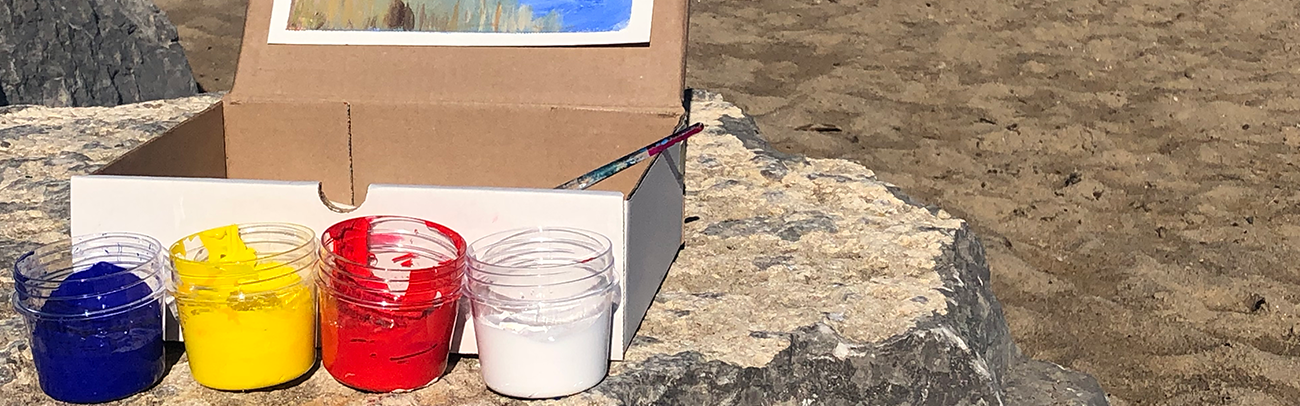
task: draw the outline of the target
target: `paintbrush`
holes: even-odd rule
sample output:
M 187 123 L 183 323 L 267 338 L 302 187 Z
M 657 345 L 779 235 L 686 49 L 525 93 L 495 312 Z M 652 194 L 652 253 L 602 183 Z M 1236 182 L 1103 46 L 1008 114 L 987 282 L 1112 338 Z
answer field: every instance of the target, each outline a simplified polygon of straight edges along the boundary
M 580 190 L 585 189 L 618 173 L 648 158 L 655 156 L 670 147 L 703 130 L 703 124 L 697 123 L 638 150 L 613 161 L 585 174 L 556 187 L 556 189 L 571 189 Z

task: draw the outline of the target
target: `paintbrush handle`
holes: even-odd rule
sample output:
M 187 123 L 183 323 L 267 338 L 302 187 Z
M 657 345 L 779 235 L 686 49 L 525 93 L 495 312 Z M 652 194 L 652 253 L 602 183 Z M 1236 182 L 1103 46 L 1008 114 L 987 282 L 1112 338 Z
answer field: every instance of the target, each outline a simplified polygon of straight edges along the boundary
M 556 187 L 556 189 L 562 189 L 583 190 L 620 172 L 646 159 L 656 155 L 670 147 L 703 130 L 703 124 L 697 123 L 647 146 L 604 165 L 596 169 Z

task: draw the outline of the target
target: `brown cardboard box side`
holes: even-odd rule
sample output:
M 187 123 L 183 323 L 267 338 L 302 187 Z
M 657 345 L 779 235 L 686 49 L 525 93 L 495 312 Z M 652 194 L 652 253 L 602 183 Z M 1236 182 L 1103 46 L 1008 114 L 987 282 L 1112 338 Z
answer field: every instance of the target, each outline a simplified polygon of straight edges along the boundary
M 225 157 L 224 136 L 224 103 L 218 103 L 173 128 L 163 135 L 138 146 L 104 167 L 96 171 L 95 174 L 129 176 L 153 176 L 227 178 Z
M 226 157 L 227 173 L 230 178 L 249 179 L 320 181 L 323 193 L 335 202 L 352 203 L 352 180 L 348 113 L 349 107 L 346 103 L 325 101 L 263 102 L 232 102 L 227 100 L 225 109 Z M 247 134 L 247 137 L 231 138 L 237 134 Z
M 682 114 L 650 114 L 637 112 L 584 110 L 524 105 L 400 104 L 363 103 L 352 106 L 352 158 L 356 201 L 364 200 L 365 186 L 373 183 L 546 188 L 554 187 L 670 134 L 679 123 Z M 646 167 L 648 162 L 615 175 L 592 189 L 631 193 Z

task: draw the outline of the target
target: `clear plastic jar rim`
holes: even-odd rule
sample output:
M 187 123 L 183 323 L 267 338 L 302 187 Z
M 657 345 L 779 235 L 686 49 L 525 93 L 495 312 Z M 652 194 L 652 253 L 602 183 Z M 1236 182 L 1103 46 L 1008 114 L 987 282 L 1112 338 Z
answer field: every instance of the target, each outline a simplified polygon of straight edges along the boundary
M 399 293 L 406 294 L 431 292 L 449 289 L 454 290 L 459 290 L 463 284 L 464 278 L 448 279 L 444 281 L 449 283 L 435 283 L 439 281 L 413 283 L 409 281 L 399 280 L 360 280 L 363 282 L 372 282 L 376 284 L 403 283 L 414 284 L 421 288 L 416 290 L 404 289 L 399 290 L 380 288 L 374 288 L 356 283 L 352 280 L 329 276 L 323 274 L 317 276 L 317 283 L 324 283 L 329 282 L 346 284 L 359 290 L 370 292 L 383 293 Z
M 153 253 L 150 257 L 144 260 L 139 264 L 118 272 L 94 277 L 71 279 L 70 280 L 80 282 L 91 282 L 105 279 L 130 272 L 132 273 L 147 265 L 160 261 L 163 247 L 159 241 L 148 235 L 129 232 L 108 232 L 75 236 L 71 238 L 64 238 L 54 242 L 46 244 L 24 254 L 15 261 L 15 282 L 26 285 L 28 281 L 39 283 L 62 283 L 70 279 L 48 279 L 23 275 L 20 268 L 28 260 L 36 261 L 39 257 L 37 253 L 44 253 L 44 250 L 52 250 L 61 245 L 66 245 L 70 251 L 80 244 L 84 245 L 97 240 L 115 237 L 121 237 L 137 239 L 147 243 L 152 243 L 154 250 L 147 246 L 143 247 L 147 251 Z M 155 269 L 146 269 L 147 274 L 160 274 L 164 271 L 162 266 Z M 75 262 L 72 268 L 64 268 L 59 270 L 70 270 L 75 268 Z M 50 275 L 55 272 L 45 272 Z
M 387 277 L 368 275 L 352 272 L 332 266 L 322 265 L 320 273 L 332 275 L 345 275 L 357 279 L 380 282 L 408 282 L 414 280 L 431 280 L 435 281 L 439 280 L 462 279 L 465 273 L 462 267 L 450 267 L 448 272 L 434 272 L 433 275 L 414 278 L 408 277 L 404 278 L 400 277 Z M 384 272 L 400 273 L 405 272 L 409 274 L 428 275 L 428 272 L 416 272 L 403 269 L 378 269 L 370 268 Z
M 359 298 L 332 288 L 318 279 L 316 285 L 321 294 L 327 294 L 332 297 L 354 304 L 382 310 L 403 310 L 416 307 L 436 307 L 459 300 L 462 295 L 462 288 L 458 288 L 447 292 L 443 296 L 423 301 L 410 301 L 384 302 Z M 412 292 L 399 292 L 383 290 L 366 290 L 367 292 L 387 294 L 402 293 L 403 296 L 413 294 Z M 417 293 L 430 293 L 428 292 L 413 292 Z
M 603 270 L 582 275 L 576 277 L 557 280 L 545 279 L 555 274 L 523 275 L 509 275 L 491 274 L 493 278 L 498 278 L 503 281 L 497 282 L 486 280 L 486 276 L 479 274 L 471 268 L 466 277 L 466 283 L 474 283 L 485 286 L 519 288 L 531 288 L 551 287 L 584 282 L 594 278 L 607 277 L 612 284 L 617 284 L 617 276 L 613 271 L 614 267 L 611 265 Z M 535 279 L 548 280 L 544 282 L 528 282 Z
M 158 289 L 146 296 L 138 300 L 129 303 L 100 310 L 88 311 L 78 314 L 52 313 L 30 308 L 21 302 L 21 301 L 15 294 L 11 299 L 11 303 L 16 310 L 21 313 L 26 315 L 39 317 L 46 320 L 80 320 L 107 317 L 119 314 L 145 306 L 152 302 L 159 301 L 166 290 Z M 162 317 L 160 312 L 159 317 Z
M 530 305 L 539 304 L 549 304 L 551 305 L 582 301 L 591 297 L 604 294 L 611 291 L 619 292 L 621 288 L 618 283 L 611 281 L 610 283 L 599 285 L 598 288 L 585 290 L 578 294 L 574 295 L 556 298 L 538 299 L 506 297 L 501 295 L 490 297 L 483 296 L 475 293 L 475 284 L 472 282 L 464 287 L 464 295 L 472 301 L 489 304 L 526 304 Z M 488 286 L 489 290 L 493 286 Z
M 289 265 L 302 259 L 296 258 L 285 264 L 238 273 L 210 275 L 184 274 L 178 273 L 177 281 L 170 288 L 175 289 L 182 285 L 190 285 L 208 288 L 217 288 L 228 289 L 271 282 L 296 276 L 303 272 L 311 272 L 313 264 L 303 267 L 297 267 Z M 248 276 L 282 268 L 287 270 L 283 272 L 278 272 L 271 276 L 249 280 Z
M 590 262 L 605 256 L 612 255 L 612 243 L 609 238 L 599 233 L 583 229 L 563 226 L 541 226 L 510 229 L 489 234 L 482 237 L 470 244 L 468 257 L 471 268 L 481 272 L 492 274 L 513 275 L 517 273 L 504 273 L 485 270 L 480 268 L 487 267 L 505 270 L 528 270 L 539 272 L 548 269 L 562 268 Z M 504 265 L 480 260 L 479 255 L 509 241 L 513 244 L 520 244 L 543 241 L 543 242 L 556 241 L 558 239 L 544 239 L 534 238 L 517 241 L 511 241 L 516 237 L 538 232 L 558 232 L 571 234 L 591 239 L 599 248 L 591 255 L 583 258 L 543 265 L 518 266 Z M 539 276 L 545 273 L 534 273 Z M 487 246 L 481 245 L 490 242 Z
M 258 283 L 271 282 L 275 279 L 269 279 L 237 285 L 210 285 L 187 283 L 179 283 L 169 286 L 168 292 L 178 300 L 196 303 L 228 303 L 228 298 L 208 300 L 198 298 L 209 292 L 238 293 L 245 298 L 253 298 L 264 296 L 280 295 L 284 292 L 299 289 L 304 287 L 311 288 L 313 284 L 310 277 L 304 277 L 297 281 L 284 285 L 266 289 L 247 289 L 248 286 Z
M 375 215 L 354 218 L 342 221 L 330 226 L 320 235 L 319 242 L 321 247 L 319 255 L 322 261 L 331 260 L 342 262 L 350 266 L 387 271 L 407 271 L 407 268 L 391 268 L 359 263 L 348 258 L 336 254 L 329 249 L 331 243 L 345 240 L 335 240 L 332 235 L 336 233 L 336 228 L 343 227 L 351 222 L 363 220 L 370 220 L 372 225 L 378 220 L 396 220 L 413 222 L 422 224 L 438 232 L 438 234 L 449 239 L 453 247 L 453 257 L 439 262 L 435 266 L 419 269 L 438 269 L 464 262 L 466 258 L 467 246 L 463 237 L 452 229 L 436 222 L 408 216 L 388 215 Z M 390 232 L 381 234 L 399 234 Z
M 178 246 L 182 248 L 185 241 L 195 239 L 201 234 L 214 229 L 209 229 L 194 233 L 186 236 L 173 243 L 169 250 L 173 262 L 216 268 L 232 265 L 242 265 L 285 256 L 305 248 L 313 248 L 316 243 L 314 232 L 308 227 L 293 223 L 269 222 L 256 222 L 235 224 L 239 232 L 250 231 L 286 231 L 293 232 L 294 237 L 302 236 L 304 238 L 287 241 L 295 244 L 292 248 L 270 252 L 257 252 L 254 261 L 226 260 L 207 260 L 201 261 L 178 257 L 175 253 Z M 281 262 L 285 263 L 284 268 L 306 256 L 310 256 L 314 254 L 309 250 L 302 255 Z M 177 275 L 193 277 L 210 277 L 207 275 L 196 275 L 182 273 L 177 266 Z M 232 276 L 236 275 L 220 275 L 216 277 Z M 282 275 L 277 275 L 269 280 Z
M 467 261 L 463 252 L 456 252 L 454 257 L 442 259 L 435 252 L 419 247 L 409 247 L 407 251 L 400 251 L 412 255 L 418 256 L 422 253 L 425 258 L 439 259 L 434 265 L 422 267 L 390 267 L 374 265 L 367 263 L 363 264 L 333 252 L 324 244 L 336 244 L 343 240 L 331 240 L 322 242 L 319 257 L 324 267 L 331 268 L 340 268 L 344 267 L 365 269 L 373 271 L 423 273 L 434 272 L 449 268 L 454 269 L 462 267 Z M 360 239 L 358 236 L 350 239 Z M 339 266 L 340 262 L 344 266 Z
M 390 282 L 437 281 L 458 280 L 463 279 L 466 272 L 458 269 L 453 272 L 448 272 L 426 276 L 418 276 L 414 278 L 408 277 L 387 277 L 361 274 L 350 272 L 342 271 L 329 267 L 322 267 L 320 274 L 328 275 L 332 278 L 346 277 L 357 280 L 361 280 L 373 282 Z M 401 272 L 399 271 L 385 271 L 388 272 Z
M 142 284 L 148 286 L 148 282 L 152 280 L 157 282 L 158 286 L 152 290 L 162 291 L 166 291 L 168 280 L 161 275 L 152 275 L 147 277 L 138 279 L 134 283 L 119 285 L 119 288 L 109 291 L 100 291 L 73 296 L 55 296 L 35 294 L 27 291 L 30 289 L 15 288 L 15 297 L 24 296 L 27 298 L 36 298 L 46 300 L 78 300 L 100 296 L 104 296 L 113 294 L 137 287 Z M 41 288 L 24 285 L 22 285 L 34 290 L 56 290 L 46 287 Z M 76 282 L 84 282 L 84 280 L 73 280 Z

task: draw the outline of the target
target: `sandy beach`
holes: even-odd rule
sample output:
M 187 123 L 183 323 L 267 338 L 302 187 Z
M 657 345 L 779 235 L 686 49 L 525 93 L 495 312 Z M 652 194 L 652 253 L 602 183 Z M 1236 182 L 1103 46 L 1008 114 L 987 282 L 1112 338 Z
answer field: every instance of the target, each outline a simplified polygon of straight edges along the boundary
M 693 3 L 687 86 L 719 92 L 751 113 L 778 149 L 811 156 L 853 159 L 876 171 L 880 178 L 972 222 L 988 250 L 997 296 L 1003 302 L 1014 337 L 1026 354 L 1096 375 L 1116 405 L 1287 405 L 1300 401 L 1300 254 L 1293 248 L 1300 239 L 1300 59 L 1300 7 L 1283 0 L 1072 0 L 1043 2 L 1020 0 L 925 0 L 899 3 L 853 0 L 704 0 Z M 230 89 L 242 30 L 244 3 L 239 0 L 158 0 L 178 28 L 201 87 L 209 91 Z

